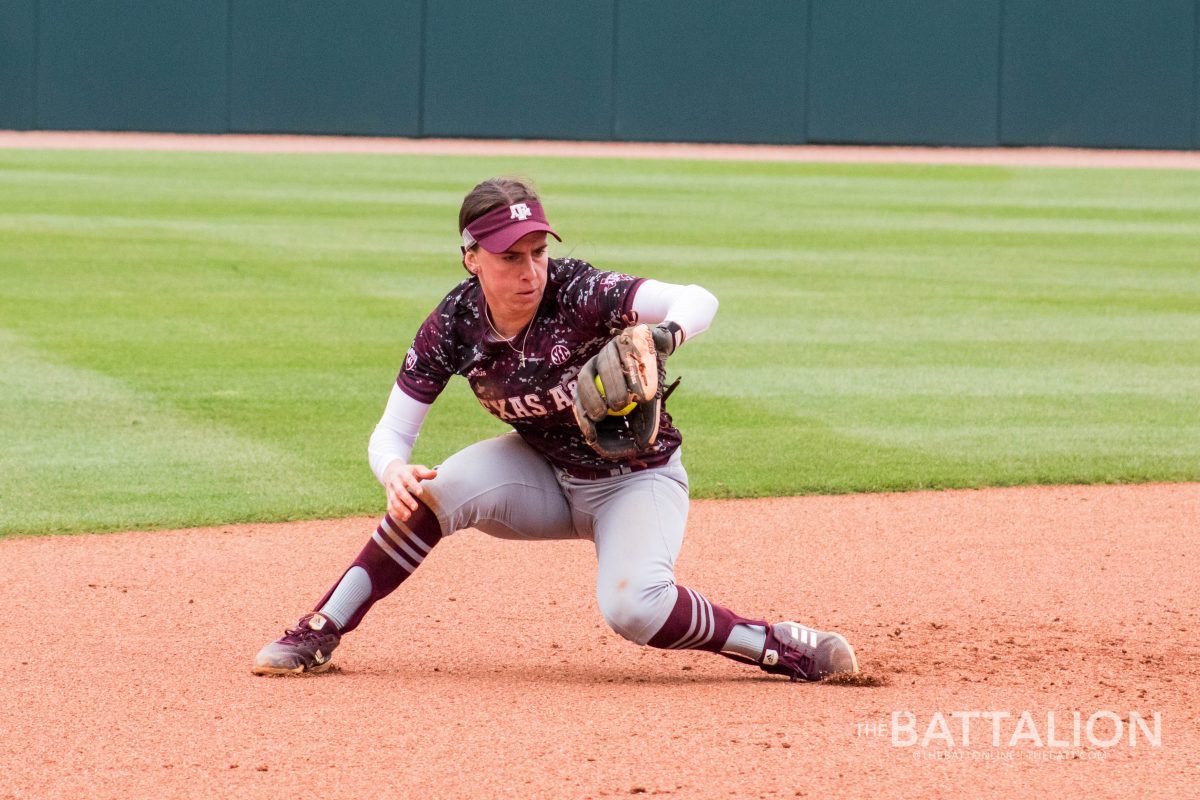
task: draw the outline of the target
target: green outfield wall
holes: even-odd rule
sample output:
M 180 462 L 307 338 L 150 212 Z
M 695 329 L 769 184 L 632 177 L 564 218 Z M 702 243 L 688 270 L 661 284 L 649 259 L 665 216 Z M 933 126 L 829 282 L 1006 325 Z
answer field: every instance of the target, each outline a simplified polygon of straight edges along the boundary
M 371 135 L 750 142 L 969 145 L 1047 145 L 1200 149 L 1200 0 L 813 0 L 729 3 L 712 0 L 600 0 L 503 2 L 472 0 L 5 0 L 0 5 L 0 128 L 313 133 Z

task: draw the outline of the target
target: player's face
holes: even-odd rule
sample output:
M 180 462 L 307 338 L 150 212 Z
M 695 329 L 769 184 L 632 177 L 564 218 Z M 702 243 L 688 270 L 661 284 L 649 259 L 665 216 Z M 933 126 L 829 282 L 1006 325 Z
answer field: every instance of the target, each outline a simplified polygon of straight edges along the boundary
M 498 322 L 503 320 L 510 325 L 523 326 L 533 314 L 541 301 L 547 280 L 548 256 L 547 234 L 543 230 L 525 235 L 503 253 L 491 253 L 477 246 L 466 253 L 467 268 L 479 277 L 488 305 Z

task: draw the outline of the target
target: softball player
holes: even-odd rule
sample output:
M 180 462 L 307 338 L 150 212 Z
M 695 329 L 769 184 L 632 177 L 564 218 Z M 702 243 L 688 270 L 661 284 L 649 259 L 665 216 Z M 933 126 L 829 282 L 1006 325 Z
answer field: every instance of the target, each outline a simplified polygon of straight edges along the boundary
M 676 285 L 598 270 L 581 260 L 548 258 L 547 236 L 557 239 L 532 188 L 516 178 L 495 178 L 479 184 L 465 198 L 459 214 L 463 264 L 471 275 L 454 288 L 420 326 L 368 448 L 371 467 L 386 490 L 388 511 L 358 556 L 313 609 L 254 658 L 254 674 L 319 672 L 329 667 L 332 651 L 373 606 L 413 573 L 443 537 L 470 526 L 497 537 L 529 540 L 582 538 L 594 542 L 597 558 L 596 596 L 601 614 L 615 633 L 641 646 L 712 651 L 794 679 L 817 680 L 832 673 L 858 670 L 854 651 L 843 637 L 790 622 L 774 623 L 742 617 L 674 581 L 674 565 L 681 546 L 689 506 L 688 478 L 680 457 L 681 435 L 661 405 L 661 382 L 652 403 L 652 429 L 639 435 L 625 432 L 619 417 L 599 445 L 594 428 L 579 410 L 581 390 L 595 385 L 614 412 L 636 399 L 605 364 L 605 351 L 634 340 L 620 331 L 640 332 L 659 360 L 708 328 L 718 306 L 716 298 L 702 287 Z M 465 376 L 482 407 L 514 428 L 512 432 L 468 446 L 434 469 L 408 461 L 426 413 L 453 375 Z M 613 436 L 637 439 L 613 458 Z

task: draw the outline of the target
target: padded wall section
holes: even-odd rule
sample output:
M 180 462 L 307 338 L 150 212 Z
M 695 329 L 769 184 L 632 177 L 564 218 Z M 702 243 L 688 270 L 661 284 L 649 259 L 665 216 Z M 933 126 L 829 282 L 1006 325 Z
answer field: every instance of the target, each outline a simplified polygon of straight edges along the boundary
M 611 0 L 578 0 L 569 4 L 547 0 L 528 0 L 522 3 L 439 0 L 427 4 L 423 134 L 432 136 L 606 139 L 611 137 L 613 9 Z
M 805 66 L 809 1 L 779 3 L 756 1 L 732 3 L 715 0 L 658 0 L 652 3 L 617 0 L 616 94 L 614 134 L 617 139 L 770 143 L 802 143 L 805 135 Z
M 42 128 L 120 130 L 220 132 L 227 130 L 228 1 L 220 0 L 39 0 L 37 87 L 37 125 Z
M 29 129 L 35 126 L 35 60 L 36 0 L 5 0 L 0 5 L 0 129 Z
M 500 3 L 490 0 L 361 0 L 339 5 L 320 0 L 5 0 L 0 3 L 0 127 L 195 132 L 231 131 L 384 135 L 801 143 L 805 142 L 958 145 L 1042 145 L 1200 149 L 1200 0 L 887 0 L 821 0 L 721 2 L 714 0 L 591 0 Z
M 422 0 L 356 0 L 351 6 L 320 0 L 232 0 L 230 122 L 231 130 L 249 132 L 332 133 L 416 136 L 420 129 L 420 99 Z
M 1192 148 L 1196 115 L 1196 0 L 1043 0 L 1006 0 L 1003 30 L 1003 66 L 1001 108 L 1001 143 L 1016 145 L 1070 145 L 1107 147 Z
M 1194 64 L 1193 103 L 1194 107 L 1193 130 L 1193 148 L 1200 149 L 1200 0 L 1196 0 L 1195 19 L 1195 47 L 1193 56 Z
M 864 3 L 859 0 L 822 0 L 813 4 L 808 99 L 808 139 L 813 142 L 993 146 L 999 139 L 997 115 L 1001 0 L 892 0 L 886 3 Z

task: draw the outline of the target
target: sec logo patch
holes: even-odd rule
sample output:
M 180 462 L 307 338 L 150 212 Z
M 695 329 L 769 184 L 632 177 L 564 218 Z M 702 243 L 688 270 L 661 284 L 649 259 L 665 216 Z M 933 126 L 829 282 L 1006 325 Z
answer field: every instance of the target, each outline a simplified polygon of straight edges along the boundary
M 553 345 L 550 354 L 551 362 L 556 366 L 564 363 L 570 358 L 571 352 L 567 347 L 561 344 Z

